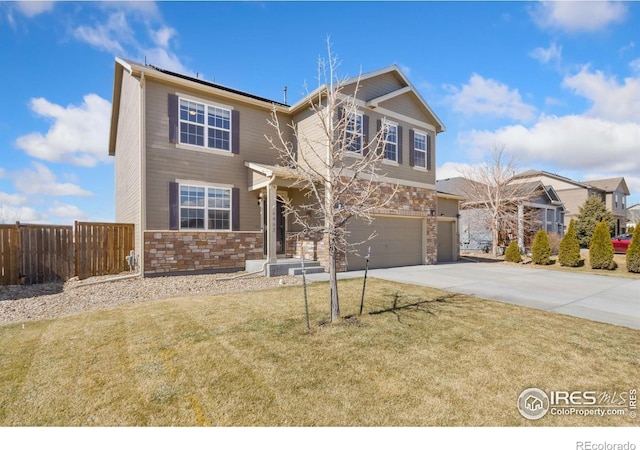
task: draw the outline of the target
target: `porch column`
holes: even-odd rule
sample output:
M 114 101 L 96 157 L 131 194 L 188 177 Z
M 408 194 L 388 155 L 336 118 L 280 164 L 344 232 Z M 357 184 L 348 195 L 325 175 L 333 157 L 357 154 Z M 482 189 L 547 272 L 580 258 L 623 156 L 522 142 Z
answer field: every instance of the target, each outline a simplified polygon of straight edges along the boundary
M 524 241 L 524 205 L 518 205 L 518 216 L 517 220 L 518 234 L 518 246 L 521 252 L 524 252 L 525 248 Z
M 267 261 L 270 263 L 277 263 L 277 247 L 276 243 L 277 235 L 276 229 L 277 225 L 277 187 L 274 183 L 267 185 Z

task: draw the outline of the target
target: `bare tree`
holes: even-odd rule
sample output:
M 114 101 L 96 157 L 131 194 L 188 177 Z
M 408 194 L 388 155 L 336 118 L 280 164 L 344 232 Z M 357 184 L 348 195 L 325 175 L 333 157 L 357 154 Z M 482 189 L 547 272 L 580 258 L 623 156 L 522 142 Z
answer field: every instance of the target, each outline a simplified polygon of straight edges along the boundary
M 352 246 L 363 243 L 349 242 L 346 226 L 351 219 L 358 218 L 371 222 L 374 210 L 385 206 L 397 191 L 396 185 L 390 194 L 383 195 L 376 180 L 381 176 L 379 163 L 384 157 L 385 140 L 389 129 L 386 121 L 382 119 L 380 130 L 368 139 L 362 115 L 357 114 L 356 98 L 360 84 L 360 76 L 356 80 L 348 95 L 343 92 L 347 79 L 339 77 L 337 73 L 339 62 L 331 49 L 331 42 L 327 40 L 328 59 L 320 58 L 318 64 L 318 89 L 308 96 L 308 106 L 313 118 L 313 125 L 304 127 L 281 123 L 274 106 L 269 123 L 276 131 L 275 137 L 266 136 L 272 148 L 279 152 L 282 164 L 289 168 L 295 181 L 294 186 L 306 193 L 304 203 L 293 205 L 290 200 L 286 203 L 287 213 L 291 214 L 295 223 L 301 226 L 303 235 L 319 236 L 326 240 L 328 248 L 331 300 L 330 321 L 334 321 L 340 317 L 340 312 L 337 279 L 337 259 Z M 293 134 L 296 145 L 287 139 L 289 130 Z
M 523 202 L 538 194 L 527 190 L 523 183 L 511 183 L 517 169 L 516 158 L 512 155 L 506 153 L 504 148 L 494 148 L 486 161 L 476 166 L 470 166 L 459 170 L 465 181 L 462 187 L 463 195 L 467 198 L 461 209 L 480 209 L 486 211 L 484 216 L 491 231 L 491 252 L 495 258 L 498 254 L 498 248 L 501 241 L 509 240 L 523 230 L 522 220 L 530 222 L 533 218 L 523 218 L 523 210 L 518 211 L 518 204 Z M 526 216 L 531 216 L 532 212 L 528 211 Z

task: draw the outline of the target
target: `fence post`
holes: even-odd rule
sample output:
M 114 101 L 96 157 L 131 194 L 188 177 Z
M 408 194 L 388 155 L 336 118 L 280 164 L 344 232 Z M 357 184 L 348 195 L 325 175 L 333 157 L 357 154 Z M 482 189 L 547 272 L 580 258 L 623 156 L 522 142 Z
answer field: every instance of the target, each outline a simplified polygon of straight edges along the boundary
M 74 222 L 74 231 L 73 235 L 74 251 L 74 276 L 78 277 L 80 276 L 79 271 L 79 223 L 76 219 Z

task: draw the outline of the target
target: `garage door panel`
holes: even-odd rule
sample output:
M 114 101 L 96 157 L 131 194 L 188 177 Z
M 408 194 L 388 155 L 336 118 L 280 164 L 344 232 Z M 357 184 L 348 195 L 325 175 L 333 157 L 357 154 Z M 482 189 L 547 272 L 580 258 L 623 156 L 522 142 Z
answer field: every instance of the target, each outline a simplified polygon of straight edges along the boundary
M 347 256 L 348 270 L 359 270 L 365 267 L 365 257 L 370 246 L 371 250 L 370 268 L 380 268 L 422 264 L 422 219 L 418 218 L 384 217 L 377 217 L 370 225 L 361 220 L 354 221 L 347 226 L 350 233 L 348 239 L 352 243 L 366 241 L 374 229 L 377 235 L 370 241 L 365 242 L 355 247 L 357 254 L 351 252 Z

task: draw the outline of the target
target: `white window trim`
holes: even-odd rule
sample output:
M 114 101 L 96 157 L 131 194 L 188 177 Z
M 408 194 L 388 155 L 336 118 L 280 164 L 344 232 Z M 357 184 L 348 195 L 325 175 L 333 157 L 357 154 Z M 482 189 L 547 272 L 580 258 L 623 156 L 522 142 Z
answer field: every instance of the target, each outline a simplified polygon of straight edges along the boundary
M 363 155 L 364 137 L 364 129 L 363 131 L 364 123 L 364 114 L 360 112 L 356 112 L 354 113 L 346 113 L 347 117 L 347 124 L 345 130 L 345 137 L 348 142 L 360 136 L 360 148 L 356 151 L 351 150 L 348 148 L 345 150 L 351 155 Z M 351 116 L 355 117 L 356 130 L 354 131 L 349 130 L 348 125 L 351 121 Z M 357 128 L 358 118 L 360 122 L 360 132 L 357 131 Z
M 414 130 L 414 141 L 412 144 L 413 151 L 414 153 L 413 158 L 414 164 L 414 168 L 426 171 L 428 171 L 427 165 L 428 151 L 428 138 L 429 134 L 425 132 L 417 130 Z M 415 143 L 416 137 L 419 135 L 425 137 L 425 147 L 424 151 L 416 149 Z M 415 155 L 416 152 L 424 153 L 425 156 L 424 161 L 424 165 L 417 165 Z
M 398 144 L 398 124 L 391 122 L 387 122 L 387 129 L 391 128 L 391 127 L 395 128 L 396 143 L 387 142 L 386 137 L 386 132 L 383 141 L 383 162 L 392 162 L 398 164 L 398 155 L 399 151 Z M 386 157 L 386 147 L 389 143 L 395 146 L 395 159 L 391 159 Z
M 213 151 L 222 154 L 232 154 L 233 144 L 233 116 L 232 112 L 234 108 L 230 106 L 204 100 L 191 96 L 178 93 L 178 109 L 177 113 L 178 125 L 178 137 L 176 147 L 184 149 L 205 151 L 209 152 Z M 182 120 L 180 116 L 180 105 L 182 100 L 200 104 L 205 107 L 204 116 L 204 124 L 195 124 L 204 127 L 204 145 L 191 144 L 186 142 L 181 142 L 181 124 L 190 122 Z M 223 109 L 229 112 L 229 150 L 208 146 L 208 129 L 222 129 L 208 125 L 209 108 Z
M 217 185 L 205 183 L 193 182 L 186 180 L 177 180 L 178 184 L 178 194 L 179 202 L 178 206 L 179 210 L 178 216 L 179 230 L 221 231 L 232 231 L 233 210 L 233 186 L 227 185 Z M 205 190 L 205 194 L 204 198 L 205 204 L 203 207 L 195 206 L 189 206 L 184 208 L 200 209 L 204 211 L 204 228 L 191 228 L 182 226 L 182 214 L 181 193 L 182 187 L 189 187 L 202 188 Z M 229 229 L 219 229 L 209 228 L 209 210 L 229 210 Z M 209 193 L 209 189 L 219 189 L 229 191 L 229 208 L 213 208 L 208 206 Z

